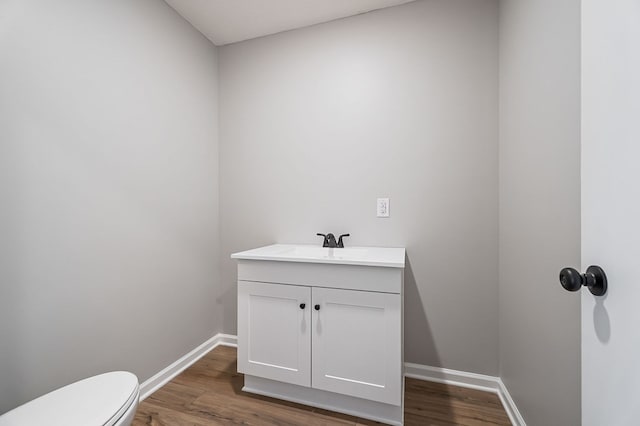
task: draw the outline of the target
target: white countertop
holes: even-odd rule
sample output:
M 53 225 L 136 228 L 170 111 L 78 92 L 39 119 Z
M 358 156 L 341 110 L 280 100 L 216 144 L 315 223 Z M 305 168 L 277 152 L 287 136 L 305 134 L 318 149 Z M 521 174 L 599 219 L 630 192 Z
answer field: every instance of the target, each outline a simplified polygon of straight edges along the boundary
M 404 268 L 405 264 L 405 248 L 361 247 L 333 248 L 325 248 L 313 245 L 277 244 L 267 246 L 231 254 L 231 258 L 243 260 L 260 260 L 293 262 L 338 264 L 385 267 Z

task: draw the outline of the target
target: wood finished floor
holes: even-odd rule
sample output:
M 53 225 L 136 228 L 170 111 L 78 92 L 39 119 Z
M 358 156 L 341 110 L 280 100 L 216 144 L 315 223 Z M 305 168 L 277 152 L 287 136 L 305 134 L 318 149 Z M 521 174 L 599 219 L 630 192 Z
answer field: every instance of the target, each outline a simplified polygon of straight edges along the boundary
M 236 348 L 219 346 L 141 403 L 134 419 L 133 426 L 151 425 L 156 426 L 188 426 L 231 425 L 302 425 L 306 426 L 337 425 L 365 426 L 379 423 L 311 407 L 242 392 L 243 375 L 236 372 Z M 497 396 L 490 393 L 407 378 L 405 390 L 405 426 L 427 425 L 511 425 Z

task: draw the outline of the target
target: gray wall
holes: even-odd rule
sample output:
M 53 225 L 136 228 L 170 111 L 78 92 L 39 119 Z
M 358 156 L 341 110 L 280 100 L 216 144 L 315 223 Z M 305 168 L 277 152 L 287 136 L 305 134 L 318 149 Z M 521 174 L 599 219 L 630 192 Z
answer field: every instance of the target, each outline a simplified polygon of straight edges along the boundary
M 124 369 L 135 371 L 143 381 L 221 330 L 215 306 L 218 271 L 218 242 L 217 61 L 215 48 L 163 2 L 155 0 L 88 1 L 84 0 L 3 0 L 0 9 L 0 413 L 63 384 L 107 370 Z
M 580 296 L 563 291 L 558 282 L 558 271 L 566 265 L 580 267 L 580 0 L 503 0 L 500 4 L 500 256 L 500 375 L 529 425 L 580 425 Z
M 299 30 L 226 46 L 220 48 L 220 194 L 222 286 L 226 289 L 224 299 L 224 331 L 236 333 L 235 263 L 228 258 L 232 252 L 277 242 L 321 244 L 315 232 L 352 233 L 348 245 L 406 246 L 408 255 L 405 307 L 406 361 L 494 375 L 498 373 L 497 194 L 497 143 L 498 45 L 497 2 L 490 0 L 426 0 Z M 391 218 L 375 218 L 376 197 L 391 197 Z

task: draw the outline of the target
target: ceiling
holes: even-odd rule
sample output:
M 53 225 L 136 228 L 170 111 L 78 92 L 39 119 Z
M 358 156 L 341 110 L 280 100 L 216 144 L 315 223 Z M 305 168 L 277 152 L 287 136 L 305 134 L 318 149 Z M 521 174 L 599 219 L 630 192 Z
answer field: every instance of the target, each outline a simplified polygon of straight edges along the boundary
M 223 45 L 320 23 L 375 10 L 410 2 L 415 0 L 164 0 L 175 10 L 216 45 Z

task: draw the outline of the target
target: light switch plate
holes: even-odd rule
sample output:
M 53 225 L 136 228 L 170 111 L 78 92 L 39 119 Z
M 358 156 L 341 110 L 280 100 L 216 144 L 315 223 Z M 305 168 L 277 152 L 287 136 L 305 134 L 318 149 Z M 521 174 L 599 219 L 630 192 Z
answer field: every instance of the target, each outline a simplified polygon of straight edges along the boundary
M 390 199 L 388 198 L 378 198 L 377 201 L 377 217 L 389 217 L 390 215 Z

